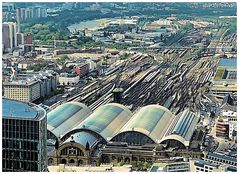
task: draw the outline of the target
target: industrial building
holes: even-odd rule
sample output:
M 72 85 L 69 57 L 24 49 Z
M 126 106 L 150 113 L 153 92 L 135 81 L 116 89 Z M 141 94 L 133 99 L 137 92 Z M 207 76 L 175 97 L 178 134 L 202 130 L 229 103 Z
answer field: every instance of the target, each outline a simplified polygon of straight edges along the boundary
M 3 172 L 13 172 L 42 171 L 46 171 L 47 167 L 47 147 L 46 143 L 47 137 L 47 116 L 45 110 L 39 106 L 29 103 L 8 99 L 3 98 L 3 103 L 2 110 L 3 108 L 2 131 L 2 166 Z
M 202 152 L 189 152 L 189 143 L 199 119 L 197 115 L 187 110 L 176 116 L 171 113 L 168 109 L 158 105 L 151 105 L 143 107 L 134 114 L 126 107 L 120 104 L 115 103 L 111 103 L 98 107 L 93 113 L 86 105 L 76 102 L 71 102 L 61 105 L 49 112 L 48 123 L 48 161 L 49 165 L 67 164 L 76 165 L 90 164 L 95 165 L 102 163 L 109 163 L 114 160 L 121 161 L 145 161 L 154 162 L 159 158 L 171 156 L 185 156 L 202 157 Z M 168 149 L 172 147 L 182 149 L 179 153 Z M 131 155 L 129 156 L 128 151 Z

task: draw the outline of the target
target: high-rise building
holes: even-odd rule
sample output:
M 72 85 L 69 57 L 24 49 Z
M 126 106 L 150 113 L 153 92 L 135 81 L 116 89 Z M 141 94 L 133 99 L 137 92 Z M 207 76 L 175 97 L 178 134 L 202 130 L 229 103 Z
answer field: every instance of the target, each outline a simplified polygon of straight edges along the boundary
M 4 22 L 2 25 L 3 30 L 2 31 L 2 35 L 3 51 L 10 52 L 12 52 L 14 48 L 15 48 L 17 44 L 16 31 L 17 27 L 16 29 L 16 23 L 12 22 Z
M 19 34 L 21 31 L 20 27 L 20 23 L 21 19 L 20 18 L 21 14 L 21 10 L 22 9 L 18 8 L 16 10 L 16 14 L 17 26 L 17 30 Z
M 46 171 L 47 167 L 47 152 L 46 148 L 47 130 L 47 118 L 45 110 L 39 106 L 29 103 L 22 102 L 14 100 L 6 99 L 2 99 L 3 105 L 2 133 L 2 168 L 4 172 L 8 171 L 9 172 L 39 171 Z
M 16 17 L 19 24 L 21 20 L 22 21 L 29 19 L 40 18 L 48 17 L 47 16 L 47 12 L 46 8 L 38 7 L 34 7 L 30 8 L 17 8 L 16 13 Z
M 6 50 L 10 49 L 10 39 L 9 34 L 10 36 L 9 31 L 10 33 L 9 25 L 7 23 L 3 23 L 2 26 L 2 37 L 3 51 L 8 51 Z
M 24 34 L 22 33 L 17 33 L 17 46 L 24 44 Z

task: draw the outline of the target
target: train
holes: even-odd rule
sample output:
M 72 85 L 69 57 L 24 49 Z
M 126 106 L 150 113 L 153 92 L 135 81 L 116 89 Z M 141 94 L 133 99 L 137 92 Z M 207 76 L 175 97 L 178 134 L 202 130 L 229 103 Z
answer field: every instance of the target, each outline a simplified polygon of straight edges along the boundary
M 116 71 L 123 66 L 121 65 L 119 65 L 119 66 L 106 72 L 105 71 L 105 76 L 106 76 L 110 75 Z
M 133 69 L 133 70 L 128 73 L 129 78 L 130 77 L 133 77 L 135 75 L 139 72 L 141 71 L 141 67 L 139 66 Z
M 173 83 L 173 80 L 171 80 L 166 86 L 164 89 L 164 91 L 165 91 L 171 88 Z
M 158 71 L 151 72 L 148 76 L 147 74 L 147 76 L 144 80 L 144 82 L 148 83 L 149 82 L 157 76 L 160 71 L 159 69 Z
M 188 49 L 183 50 L 185 51 L 181 51 L 183 52 L 179 54 L 179 58 L 182 58 L 188 51 Z

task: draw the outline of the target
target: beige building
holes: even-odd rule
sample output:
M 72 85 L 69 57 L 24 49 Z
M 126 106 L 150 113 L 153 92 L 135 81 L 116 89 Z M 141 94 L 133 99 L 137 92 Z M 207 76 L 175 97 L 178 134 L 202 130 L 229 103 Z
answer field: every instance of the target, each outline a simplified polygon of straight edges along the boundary
M 38 81 L 33 81 L 29 82 L 24 80 L 25 81 L 21 81 L 5 82 L 3 83 L 3 87 L 4 97 L 11 99 L 13 99 L 27 102 L 31 102 L 36 100 L 40 98 L 40 82 Z

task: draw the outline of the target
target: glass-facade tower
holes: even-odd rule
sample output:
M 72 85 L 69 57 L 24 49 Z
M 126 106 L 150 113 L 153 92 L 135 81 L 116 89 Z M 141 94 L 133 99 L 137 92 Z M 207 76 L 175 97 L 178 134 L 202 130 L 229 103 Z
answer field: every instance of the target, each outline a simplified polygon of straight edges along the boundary
M 47 130 L 47 120 L 46 113 L 44 109 L 36 105 L 15 100 L 3 99 L 3 109 L 2 132 L 2 170 L 12 172 L 35 171 L 46 171 L 47 167 L 47 152 L 46 148 Z

